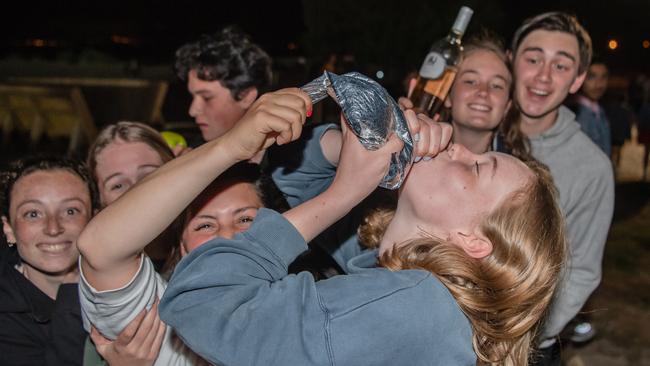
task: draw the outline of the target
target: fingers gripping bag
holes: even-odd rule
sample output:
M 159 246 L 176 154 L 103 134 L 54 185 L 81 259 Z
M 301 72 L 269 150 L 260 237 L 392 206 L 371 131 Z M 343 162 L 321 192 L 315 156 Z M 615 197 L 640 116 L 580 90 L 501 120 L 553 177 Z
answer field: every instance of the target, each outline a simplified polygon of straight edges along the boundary
M 301 89 L 307 93 L 315 104 L 330 95 L 341 108 L 344 116 L 351 130 L 367 150 L 375 150 L 383 146 L 393 132 L 404 142 L 401 152 L 392 155 L 389 170 L 380 183 L 380 187 L 391 189 L 399 188 L 407 174 L 412 162 L 413 142 L 403 113 L 396 102 L 380 84 L 364 75 L 354 72 L 339 75 L 326 71 L 323 75 L 305 85 Z

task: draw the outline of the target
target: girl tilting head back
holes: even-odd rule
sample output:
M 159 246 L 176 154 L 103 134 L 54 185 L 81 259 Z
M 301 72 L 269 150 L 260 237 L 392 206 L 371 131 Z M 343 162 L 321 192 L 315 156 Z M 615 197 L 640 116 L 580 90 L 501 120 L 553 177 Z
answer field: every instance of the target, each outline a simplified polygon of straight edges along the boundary
M 190 252 L 177 266 L 159 306 L 161 316 L 193 350 L 212 363 L 275 365 L 349 364 L 354 365 L 474 365 L 478 362 L 526 364 L 533 334 L 553 293 L 564 256 L 564 242 L 562 222 L 547 175 L 509 155 L 498 153 L 475 154 L 458 144 L 446 150 L 451 133 L 427 118 L 405 111 L 411 132 L 420 136 L 415 152 L 424 158 L 413 165 L 399 193 L 397 210 L 381 237 L 379 250 L 363 253 L 348 260 L 348 274 L 317 282 L 310 273 L 288 274 L 288 265 L 307 248 L 306 243 L 345 215 L 375 189 L 388 170 L 391 155 L 403 147 L 394 135 L 382 148 L 369 152 L 343 124 L 341 156 L 333 182 L 324 192 L 282 214 L 260 208 L 250 229 L 229 239 L 215 238 Z M 143 242 L 156 235 L 220 173 L 237 161 L 246 160 L 274 142 L 284 144 L 297 138 L 310 105 L 307 95 L 297 90 L 287 89 L 262 96 L 229 134 L 168 163 L 121 200 L 97 216 L 79 240 L 89 243 L 98 231 L 131 224 L 136 230 L 125 230 L 110 238 L 117 242 Z M 172 184 L 180 193 L 167 200 L 155 199 L 155 192 L 163 192 Z
M 564 261 L 566 248 L 562 216 L 555 201 L 556 194 L 551 177 L 546 168 L 535 162 L 528 162 L 528 167 L 534 174 L 524 186 L 512 193 L 480 221 L 478 231 L 491 246 L 491 252 L 484 256 L 471 251 L 480 247 L 483 243 L 476 243 L 458 247 L 452 237 L 442 237 L 428 236 L 398 244 L 391 251 L 385 250 L 379 259 L 382 265 L 393 270 L 412 269 L 422 269 L 430 271 L 447 287 L 472 324 L 474 349 L 481 361 L 488 364 L 525 365 L 534 346 L 533 340 L 543 319 L 556 287 Z M 382 231 L 386 227 L 379 225 L 378 230 Z

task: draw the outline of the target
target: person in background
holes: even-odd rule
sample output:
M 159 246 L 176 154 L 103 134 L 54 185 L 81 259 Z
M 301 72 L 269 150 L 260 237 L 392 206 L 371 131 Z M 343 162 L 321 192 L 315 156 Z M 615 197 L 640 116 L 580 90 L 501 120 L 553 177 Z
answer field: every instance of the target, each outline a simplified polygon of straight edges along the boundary
M 458 72 L 448 97 L 445 101 L 445 106 L 451 109 L 451 122 L 454 132 L 452 138 L 454 142 L 461 144 L 474 153 L 481 153 L 492 150 L 495 132 L 498 128 L 511 104 L 510 97 L 512 78 L 507 59 L 502 43 L 496 38 L 485 35 L 477 38 L 470 38 L 464 45 L 463 58 L 458 67 Z
M 101 130 L 89 149 L 87 157 L 87 165 L 98 187 L 101 207 L 103 208 L 111 204 L 142 179 L 162 165 L 174 158 L 174 154 L 166 142 L 156 130 L 144 123 L 127 121 L 122 121 L 108 125 Z M 148 255 L 155 264 L 156 270 L 163 273 L 168 272 L 170 268 L 166 268 L 165 262 L 173 249 L 172 243 L 176 241 L 175 228 L 171 227 L 149 244 L 146 249 Z
M 612 152 L 611 157 L 615 173 L 620 163 L 622 147 L 626 141 L 631 139 L 631 127 L 635 120 L 634 115 L 629 104 L 624 90 L 612 90 L 610 89 L 607 94 L 603 105 L 610 123 Z
M 561 12 L 548 12 L 526 19 L 516 31 L 511 44 L 511 51 L 515 81 L 513 99 L 515 110 L 502 124 L 504 135 L 521 132 L 529 138 L 531 155 L 549 168 L 559 193 L 559 202 L 565 216 L 570 252 L 569 266 L 541 333 L 540 356 L 534 362 L 539 365 L 557 365 L 561 363 L 560 346 L 556 339 L 560 332 L 579 311 L 601 281 L 603 252 L 612 217 L 614 204 L 614 183 L 612 167 L 609 158 L 582 132 L 573 112 L 562 105 L 567 96 L 579 90 L 586 76 L 591 60 L 592 50 L 590 36 L 575 17 Z
M 270 87 L 272 80 L 271 59 L 263 49 L 251 41 L 250 37 L 235 27 L 227 27 L 216 33 L 202 36 L 197 40 L 181 46 L 176 52 L 175 69 L 178 77 L 186 83 L 189 92 L 192 96 L 192 102 L 189 108 L 189 113 L 198 126 L 205 141 L 210 141 L 222 135 L 232 128 L 256 99 Z
M 611 139 L 610 124 L 604 109 L 600 101 L 607 90 L 609 75 L 608 67 L 600 59 L 594 59 L 588 69 L 586 77 L 580 92 L 572 100 L 568 102 L 568 106 L 576 113 L 576 120 L 580 125 L 582 130 L 608 157 L 611 156 Z
M 29 157 L 13 162 L 0 178 L 3 234 L 7 242 L 0 245 L 0 348 L 0 365 L 81 365 L 86 334 L 82 326 L 79 303 L 77 262 L 79 255 L 76 245 L 77 238 L 91 217 L 96 206 L 96 191 L 91 177 L 83 164 L 71 159 L 55 157 Z
M 122 246 L 105 243 L 112 242 L 114 225 L 107 224 L 96 229 L 92 237 L 83 238 L 78 242 L 82 256 L 80 266 L 82 275 L 80 285 L 81 301 L 86 327 L 93 325 L 93 340 L 100 345 L 118 342 L 124 333 L 134 332 L 128 329 L 141 317 L 158 317 L 157 301 L 166 289 L 166 280 L 154 270 L 153 264 L 149 257 L 143 254 L 144 247 L 135 242 Z M 178 240 L 170 245 L 174 248 L 167 263 L 172 271 L 180 258 L 214 237 L 232 238 L 235 234 L 246 230 L 254 220 L 258 210 L 262 207 L 269 207 L 281 211 L 287 208 L 286 202 L 273 183 L 271 179 L 261 174 L 257 166 L 253 164 L 240 164 L 232 167 L 217 178 L 194 200 L 180 217 L 181 233 Z M 206 363 L 186 347 L 170 328 L 153 324 L 141 337 L 149 336 L 150 340 L 139 343 L 145 351 L 147 344 L 157 342 L 158 346 L 153 353 L 144 358 L 154 365 L 202 365 Z M 160 192 L 145 192 L 162 200 Z M 122 230 L 129 231 L 136 229 L 127 224 Z M 173 191 L 175 196 L 181 192 Z M 110 210 L 110 205 L 103 210 Z M 139 334 L 142 329 L 136 328 Z
M 458 72 L 444 105 L 453 127 L 453 141 L 466 147 L 474 153 L 482 153 L 488 151 L 498 151 L 512 154 L 523 160 L 532 159 L 526 150 L 527 140 L 523 133 L 513 134 L 506 139 L 499 129 L 511 106 L 511 90 L 513 81 L 510 62 L 504 48 L 502 39 L 487 30 L 479 34 L 471 37 L 464 44 L 462 61 L 458 66 Z M 409 108 L 413 105 L 408 98 L 399 98 L 400 105 L 404 108 Z M 415 79 L 409 79 L 409 94 L 415 83 Z
M 647 180 L 648 164 L 650 161 L 650 103 L 646 102 L 641 105 L 638 117 L 637 125 L 638 131 L 638 135 L 637 139 L 639 144 L 643 145 L 643 174 L 642 179 L 643 181 Z

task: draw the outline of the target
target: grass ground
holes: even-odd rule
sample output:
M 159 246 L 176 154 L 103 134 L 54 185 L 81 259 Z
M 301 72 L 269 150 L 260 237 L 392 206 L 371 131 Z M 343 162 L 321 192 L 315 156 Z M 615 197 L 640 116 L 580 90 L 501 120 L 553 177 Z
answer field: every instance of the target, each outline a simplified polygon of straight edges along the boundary
M 593 365 L 598 366 L 650 365 L 650 183 L 621 183 L 617 184 L 616 212 L 606 247 L 603 264 L 603 281 L 590 300 L 590 316 L 598 331 L 596 338 L 588 344 L 581 347 L 565 345 L 564 359 L 567 366 Z

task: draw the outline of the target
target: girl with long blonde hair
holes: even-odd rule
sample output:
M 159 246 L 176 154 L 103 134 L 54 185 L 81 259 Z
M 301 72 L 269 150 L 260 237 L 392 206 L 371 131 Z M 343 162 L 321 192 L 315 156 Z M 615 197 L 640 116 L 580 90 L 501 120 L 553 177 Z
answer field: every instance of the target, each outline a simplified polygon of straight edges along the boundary
M 288 274 L 287 266 L 308 247 L 306 243 L 346 214 L 375 188 L 387 171 L 391 155 L 402 148 L 394 135 L 383 148 L 367 152 L 343 123 L 341 157 L 333 183 L 320 195 L 282 214 L 261 208 L 249 230 L 228 240 L 217 238 L 192 251 L 178 264 L 160 303 L 160 315 L 196 353 L 215 364 L 304 365 L 338 364 L 347 365 L 474 365 L 478 362 L 519 365 L 527 362 L 530 344 L 556 286 L 564 258 L 563 218 L 556 206 L 553 187 L 545 171 L 535 164 L 527 165 L 513 157 L 498 153 L 474 154 L 458 144 L 446 149 L 451 135 L 428 118 L 405 111 L 412 133 L 420 136 L 415 153 L 424 158 L 413 165 L 400 191 L 396 212 L 380 237 L 379 248 L 359 255 L 348 262 L 348 274 L 317 282 L 310 273 Z M 247 159 L 276 142 L 283 145 L 298 138 L 311 103 L 308 96 L 295 88 L 263 95 L 236 126 L 225 135 L 161 167 L 114 204 L 102 211 L 88 226 L 79 240 L 80 247 L 99 237 L 100 230 L 119 228 L 106 244 L 121 246 L 145 243 L 164 229 L 207 184 L 233 163 Z M 166 200 L 156 199 L 172 186 L 179 193 Z

